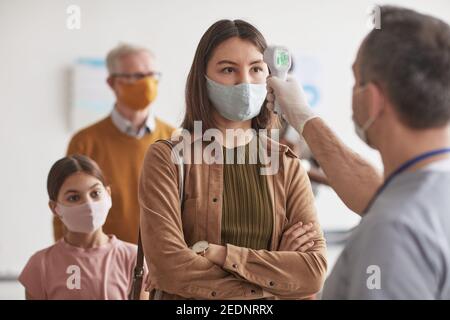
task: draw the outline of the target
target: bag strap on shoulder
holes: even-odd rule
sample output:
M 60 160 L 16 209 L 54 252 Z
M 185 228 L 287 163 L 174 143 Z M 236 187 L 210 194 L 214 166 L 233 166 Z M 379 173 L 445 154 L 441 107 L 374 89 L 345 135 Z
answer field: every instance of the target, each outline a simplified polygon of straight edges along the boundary
M 144 274 L 144 255 L 141 236 L 141 231 L 139 227 L 138 240 L 138 246 L 136 264 L 134 270 L 131 290 L 129 296 L 129 300 L 139 300 L 142 287 L 143 278 Z M 170 152 L 175 156 L 174 161 L 175 159 L 178 168 L 179 182 L 178 188 L 179 194 L 180 204 L 181 208 L 183 207 L 184 187 L 184 167 L 183 158 L 179 154 L 175 152 Z M 168 140 L 161 140 L 156 141 L 155 143 L 161 142 L 169 146 L 173 151 L 174 145 L 173 141 Z

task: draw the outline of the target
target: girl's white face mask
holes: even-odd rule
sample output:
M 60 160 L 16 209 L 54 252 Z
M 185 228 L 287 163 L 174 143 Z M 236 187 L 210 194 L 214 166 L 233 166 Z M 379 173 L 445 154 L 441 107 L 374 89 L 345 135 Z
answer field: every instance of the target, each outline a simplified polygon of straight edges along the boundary
M 207 86 L 208 96 L 217 111 L 225 118 L 232 121 L 245 121 L 253 118 L 259 115 L 263 104 L 267 94 L 266 84 L 255 84 L 243 83 L 236 85 L 222 85 L 212 80 L 205 76 L 207 81 Z
M 110 194 L 106 194 L 103 199 L 74 206 L 65 206 L 59 203 L 56 204 L 55 211 L 69 231 L 81 233 L 90 233 L 101 227 L 105 222 L 109 211 L 112 205 Z

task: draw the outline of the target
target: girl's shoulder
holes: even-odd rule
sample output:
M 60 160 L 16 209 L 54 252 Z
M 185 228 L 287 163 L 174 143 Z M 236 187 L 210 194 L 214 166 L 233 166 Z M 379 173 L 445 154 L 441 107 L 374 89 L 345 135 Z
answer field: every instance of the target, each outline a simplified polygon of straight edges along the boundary
M 128 273 L 132 272 L 135 266 L 137 258 L 137 245 L 119 239 L 113 236 L 114 246 L 114 256 L 113 260 L 119 265 L 124 266 Z
M 29 259 L 18 278 L 19 282 L 26 288 L 27 292 L 31 294 L 32 297 L 39 299 L 45 299 L 45 292 L 44 287 L 46 282 L 45 279 L 47 261 L 49 256 L 54 250 L 58 246 L 60 245 L 60 240 L 54 244 L 46 248 L 40 250 L 33 254 Z
M 127 242 L 116 238 L 116 240 L 114 240 L 118 243 L 116 245 L 124 250 L 131 252 L 136 252 L 137 250 L 137 245 L 132 243 Z
M 29 263 L 41 264 L 42 263 L 54 252 L 61 246 L 61 241 L 63 240 L 58 240 L 58 241 L 51 245 L 34 253 L 29 259 Z
M 119 239 L 114 236 L 113 236 L 112 240 L 114 244 L 114 248 L 121 253 L 121 254 L 125 259 L 129 259 L 133 260 L 136 258 L 137 254 L 137 245 L 132 243 L 127 242 Z

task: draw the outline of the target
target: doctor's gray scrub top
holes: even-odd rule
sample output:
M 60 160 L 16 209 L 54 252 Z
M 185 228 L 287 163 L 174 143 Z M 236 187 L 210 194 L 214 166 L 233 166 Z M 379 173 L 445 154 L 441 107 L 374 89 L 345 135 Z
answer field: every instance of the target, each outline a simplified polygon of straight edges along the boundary
M 415 172 L 404 172 L 394 178 L 377 198 L 350 237 L 345 248 L 336 263 L 324 286 L 322 299 L 450 299 L 450 159 L 435 162 Z

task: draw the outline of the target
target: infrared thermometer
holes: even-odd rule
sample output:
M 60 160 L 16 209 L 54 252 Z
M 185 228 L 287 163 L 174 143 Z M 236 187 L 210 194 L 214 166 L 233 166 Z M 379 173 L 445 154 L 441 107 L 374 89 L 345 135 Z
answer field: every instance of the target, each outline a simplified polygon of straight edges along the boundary
M 285 81 L 289 70 L 291 66 L 292 62 L 291 55 L 289 51 L 286 47 L 282 46 L 268 46 L 264 52 L 263 57 L 264 62 L 268 65 L 270 71 L 272 76 L 276 77 Z M 275 113 L 280 113 L 280 109 L 277 101 L 275 101 L 274 110 Z

